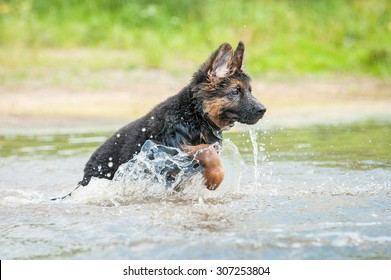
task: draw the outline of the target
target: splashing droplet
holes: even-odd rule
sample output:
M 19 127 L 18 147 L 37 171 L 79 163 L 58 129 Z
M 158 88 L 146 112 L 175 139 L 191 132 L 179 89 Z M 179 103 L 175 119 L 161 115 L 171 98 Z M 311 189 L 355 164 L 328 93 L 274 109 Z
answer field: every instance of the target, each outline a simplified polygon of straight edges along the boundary
M 254 171 L 254 181 L 257 182 L 259 177 L 258 162 L 258 147 L 257 138 L 258 134 L 257 131 L 252 128 L 250 128 L 249 132 L 250 138 L 253 148 L 253 153 Z

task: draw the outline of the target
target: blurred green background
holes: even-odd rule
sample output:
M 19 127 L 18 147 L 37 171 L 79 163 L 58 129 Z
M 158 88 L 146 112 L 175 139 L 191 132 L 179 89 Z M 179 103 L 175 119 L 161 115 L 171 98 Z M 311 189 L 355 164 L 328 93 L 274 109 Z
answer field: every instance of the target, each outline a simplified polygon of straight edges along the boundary
M 0 0 L 0 66 L 3 79 L 15 72 L 20 74 L 30 68 L 83 65 L 95 69 L 111 69 L 158 68 L 179 73 L 200 64 L 222 41 L 237 45 L 238 40 L 243 40 L 247 46 L 247 67 L 253 75 L 299 76 L 304 75 L 321 75 L 372 76 L 388 79 L 391 75 L 391 1 L 387 0 L 257 0 L 238 1 L 232 0 L 218 0 L 212 1 L 190 0 L 174 1 L 137 0 Z

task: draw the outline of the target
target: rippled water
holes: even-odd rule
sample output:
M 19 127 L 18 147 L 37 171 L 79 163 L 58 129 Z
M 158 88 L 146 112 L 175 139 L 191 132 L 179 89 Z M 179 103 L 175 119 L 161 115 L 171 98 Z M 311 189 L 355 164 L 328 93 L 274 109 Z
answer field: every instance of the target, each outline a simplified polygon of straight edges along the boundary
M 387 259 L 391 258 L 391 123 L 366 122 L 347 125 L 261 130 L 225 134 L 222 153 L 226 177 L 221 187 L 213 192 L 206 190 L 196 178 L 178 193 L 158 185 L 104 180 L 93 180 L 89 186 L 76 190 L 70 199 L 53 202 L 49 198 L 67 194 L 81 178 L 83 166 L 92 151 L 111 133 L 69 133 L 65 134 L 47 133 L 20 134 L 9 132 L 0 134 L 0 259 L 7 259 Z

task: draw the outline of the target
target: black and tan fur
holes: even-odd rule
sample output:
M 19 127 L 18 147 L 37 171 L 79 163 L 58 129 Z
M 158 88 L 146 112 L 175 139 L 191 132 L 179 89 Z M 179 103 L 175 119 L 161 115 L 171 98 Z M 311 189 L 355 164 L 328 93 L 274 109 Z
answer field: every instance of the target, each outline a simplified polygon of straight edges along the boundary
M 179 148 L 187 152 L 200 162 L 204 169 L 203 173 L 206 187 L 212 190 L 218 187 L 224 178 L 224 171 L 218 153 L 211 145 L 217 142 L 222 143 L 222 131 L 229 129 L 237 122 L 249 124 L 255 124 L 264 114 L 266 110 L 262 104 L 251 94 L 250 77 L 245 73 L 244 62 L 244 45 L 241 41 L 234 52 L 229 44 L 222 44 L 209 58 L 194 75 L 190 83 L 178 93 L 157 106 L 146 115 L 126 125 L 115 133 L 95 151 L 85 165 L 84 176 L 79 185 L 86 186 L 92 177 L 104 178 L 111 180 L 120 165 L 130 160 L 140 152 L 140 148 L 149 139 L 166 146 Z

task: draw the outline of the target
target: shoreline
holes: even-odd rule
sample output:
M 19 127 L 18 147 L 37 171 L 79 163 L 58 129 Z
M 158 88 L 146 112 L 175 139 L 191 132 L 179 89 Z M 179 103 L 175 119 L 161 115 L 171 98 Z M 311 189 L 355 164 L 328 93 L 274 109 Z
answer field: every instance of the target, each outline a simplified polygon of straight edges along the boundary
M 92 126 L 95 130 L 99 127 L 114 128 L 127 123 L 145 114 L 158 104 L 164 100 L 180 91 L 188 82 L 187 75 L 173 76 L 158 70 L 138 70 L 134 71 L 113 71 L 102 73 L 91 73 L 88 80 L 81 79 L 75 84 L 69 85 L 62 83 L 55 85 L 50 85 L 44 82 L 37 81 L 32 85 L 32 81 L 24 81 L 10 85 L 0 85 L 0 131 L 19 130 L 35 130 L 50 128 L 66 129 L 70 127 L 76 129 Z M 264 119 L 257 126 L 266 128 L 275 127 L 286 127 L 319 124 L 337 124 L 343 122 L 351 122 L 369 119 L 391 120 L 391 82 L 366 78 L 322 79 L 308 77 L 292 81 L 267 81 L 255 78 L 252 83 L 253 93 L 268 109 Z M 91 80 L 101 81 L 101 86 L 97 88 L 90 87 Z M 241 125 L 235 125 L 235 129 L 240 129 Z

